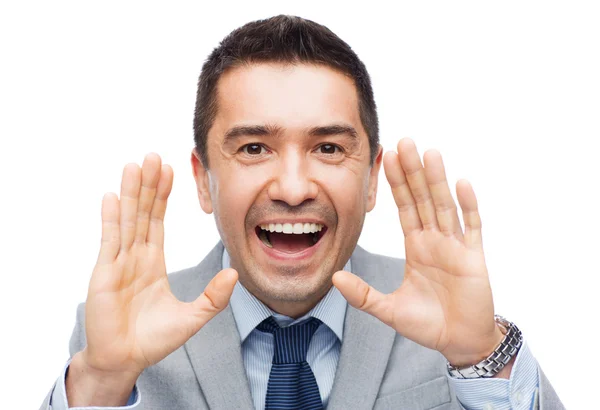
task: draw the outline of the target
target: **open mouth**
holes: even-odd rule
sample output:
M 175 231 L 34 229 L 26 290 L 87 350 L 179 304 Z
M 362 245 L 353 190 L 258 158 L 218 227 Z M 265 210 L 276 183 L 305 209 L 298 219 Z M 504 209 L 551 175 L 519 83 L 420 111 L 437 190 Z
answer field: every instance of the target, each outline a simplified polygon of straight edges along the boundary
M 315 223 L 272 223 L 270 224 L 263 224 L 256 227 L 255 231 L 259 239 L 268 247 L 284 253 L 299 253 L 317 244 L 327 231 L 327 227 L 321 224 Z

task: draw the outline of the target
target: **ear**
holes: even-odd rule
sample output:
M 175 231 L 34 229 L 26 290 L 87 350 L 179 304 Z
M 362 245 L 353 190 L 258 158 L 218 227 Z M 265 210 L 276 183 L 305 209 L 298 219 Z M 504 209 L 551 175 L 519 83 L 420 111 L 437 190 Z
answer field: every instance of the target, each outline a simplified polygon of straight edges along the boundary
M 381 167 L 383 155 L 383 149 L 380 144 L 378 147 L 378 152 L 369 173 L 368 193 L 367 200 L 367 207 L 366 211 L 369 212 L 375 207 L 376 202 L 376 198 L 378 183 L 378 175 Z
M 202 209 L 205 213 L 209 214 L 213 212 L 212 202 L 210 194 L 210 187 L 209 172 L 203 165 L 196 148 L 193 148 L 191 156 L 191 162 L 194 178 L 196 182 L 198 198 Z

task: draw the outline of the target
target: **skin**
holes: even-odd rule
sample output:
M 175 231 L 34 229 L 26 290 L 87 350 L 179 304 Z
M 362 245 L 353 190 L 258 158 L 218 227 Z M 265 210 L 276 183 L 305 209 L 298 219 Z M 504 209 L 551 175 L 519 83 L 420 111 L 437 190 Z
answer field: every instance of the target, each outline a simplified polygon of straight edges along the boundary
M 237 279 L 274 311 L 296 318 L 310 310 L 334 284 L 351 305 L 374 316 L 414 342 L 441 352 L 454 366 L 476 364 L 490 354 L 504 337 L 493 318 L 494 306 L 484 255 L 477 201 L 471 185 L 463 179 L 456 184 L 456 192 L 466 226 L 461 227 L 456 206 L 447 183 L 441 154 L 434 150 L 426 151 L 423 164 L 413 141 L 403 138 L 395 150 L 383 156 L 380 147 L 374 162 L 370 164 L 368 139 L 360 122 L 356 90 L 350 78 L 324 66 L 257 64 L 234 68 L 223 75 L 218 86 L 218 114 L 208 136 L 209 169 L 204 168 L 193 151 L 191 159 L 200 205 L 205 212 L 214 214 L 220 235 L 231 257 L 232 267 L 218 273 L 195 302 L 181 303 L 169 290 L 163 252 L 164 234 L 163 222 L 174 173 L 156 154 L 147 154 L 142 166 L 128 163 L 123 172 L 120 197 L 113 193 L 105 194 L 102 204 L 102 242 L 96 266 L 92 274 L 86 304 L 86 348 L 73 356 L 66 382 L 69 406 L 124 406 L 141 371 L 175 351 L 227 305 Z M 396 202 L 405 239 L 406 266 L 403 284 L 393 293 L 385 296 L 351 273 L 341 271 L 357 243 L 366 214 L 375 206 L 378 173 L 382 163 Z M 314 218 L 327 225 L 327 231 L 311 255 L 296 260 L 274 259 L 262 251 L 254 230 L 257 224 L 272 219 Z M 225 138 L 229 131 L 238 126 L 262 126 L 266 132 L 254 136 L 240 131 L 235 138 Z M 322 132 L 316 137 L 309 130 L 334 124 L 354 129 L 354 138 L 347 132 Z M 496 377 L 509 378 L 512 360 Z
M 366 213 L 374 208 L 378 173 L 381 163 L 381 148 L 371 168 L 368 139 L 358 114 L 358 95 L 351 79 L 331 69 L 314 65 L 289 66 L 262 64 L 236 68 L 221 77 L 218 87 L 218 113 L 208 137 L 209 170 L 203 167 L 195 150 L 191 158 L 201 206 L 206 213 L 214 212 L 220 235 L 231 257 L 232 265 L 239 273 L 239 281 L 271 309 L 291 317 L 300 317 L 314 307 L 330 288 L 332 273 L 342 269 L 358 241 Z M 327 232 L 319 242 L 319 249 L 313 257 L 290 261 L 281 261 L 270 258 L 262 251 L 255 230 L 262 220 L 288 220 L 300 221 L 315 218 L 326 223 Z M 342 123 L 356 130 L 356 137 L 346 133 L 311 136 L 308 130 Z M 233 140 L 224 137 L 229 130 L 241 126 L 260 126 L 274 128 L 263 135 L 250 135 L 243 133 Z M 248 152 L 247 144 L 258 144 L 251 156 Z

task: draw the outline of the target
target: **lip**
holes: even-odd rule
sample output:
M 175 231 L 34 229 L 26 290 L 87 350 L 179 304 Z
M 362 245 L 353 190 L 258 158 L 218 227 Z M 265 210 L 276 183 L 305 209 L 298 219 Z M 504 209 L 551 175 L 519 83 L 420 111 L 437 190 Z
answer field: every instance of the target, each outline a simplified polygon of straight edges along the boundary
M 273 248 L 270 248 L 264 244 L 256 234 L 253 235 L 258 245 L 268 257 L 280 261 L 285 262 L 289 262 L 305 260 L 310 258 L 319 250 L 324 239 L 327 236 L 328 232 L 326 231 L 316 244 L 300 252 L 294 253 L 287 253 L 279 251 Z M 262 223 L 268 223 L 267 221 Z

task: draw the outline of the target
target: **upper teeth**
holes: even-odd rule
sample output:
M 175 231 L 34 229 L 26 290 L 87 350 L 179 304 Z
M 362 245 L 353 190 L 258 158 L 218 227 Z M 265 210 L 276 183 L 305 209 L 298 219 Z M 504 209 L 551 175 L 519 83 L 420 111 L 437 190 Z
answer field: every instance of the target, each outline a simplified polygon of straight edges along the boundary
M 286 234 L 293 234 L 314 233 L 322 230 L 323 225 L 316 223 L 297 223 L 293 224 L 289 223 L 272 223 L 270 224 L 264 224 L 260 225 L 260 229 L 272 232 L 280 232 Z

